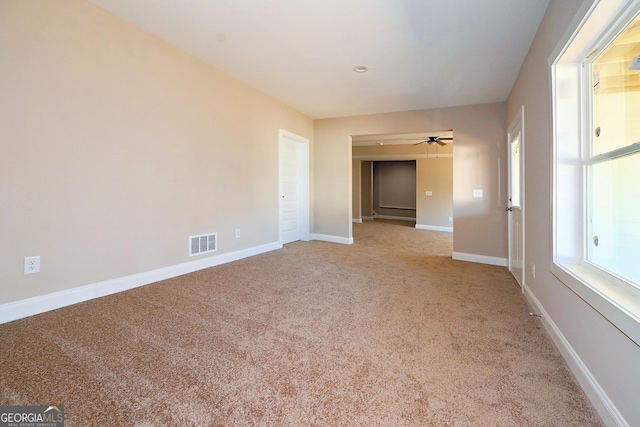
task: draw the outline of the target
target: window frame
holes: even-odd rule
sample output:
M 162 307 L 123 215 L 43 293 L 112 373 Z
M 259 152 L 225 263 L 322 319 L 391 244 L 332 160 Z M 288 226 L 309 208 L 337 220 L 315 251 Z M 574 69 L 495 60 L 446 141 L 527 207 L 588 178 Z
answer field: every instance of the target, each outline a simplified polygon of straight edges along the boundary
M 585 1 L 549 59 L 552 111 L 552 256 L 550 267 L 552 274 L 640 346 L 640 288 L 615 276 L 587 261 L 585 242 L 587 229 L 585 214 L 587 207 L 587 166 L 594 158 L 591 153 L 591 115 L 590 60 L 597 52 L 606 47 L 625 27 L 640 10 L 640 5 L 633 0 L 597 0 L 592 3 Z

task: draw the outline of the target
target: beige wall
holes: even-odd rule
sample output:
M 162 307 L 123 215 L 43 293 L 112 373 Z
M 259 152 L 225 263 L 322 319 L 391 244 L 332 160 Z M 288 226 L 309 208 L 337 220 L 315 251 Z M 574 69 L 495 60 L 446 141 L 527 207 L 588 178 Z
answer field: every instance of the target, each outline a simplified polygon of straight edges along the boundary
M 353 219 L 360 220 L 362 219 L 362 213 L 361 209 L 362 199 L 362 194 L 361 196 L 362 189 L 361 185 L 354 185 L 352 193 L 352 211 Z M 352 183 L 361 183 L 361 162 L 358 160 L 352 160 Z
M 453 213 L 453 144 L 448 144 L 444 146 L 431 146 L 427 144 L 416 145 L 410 144 L 386 144 L 388 145 L 353 146 L 352 151 L 352 156 L 359 159 L 392 160 L 416 160 L 416 209 L 415 214 L 417 226 L 453 227 L 453 223 L 447 220 Z M 372 201 L 368 201 L 369 205 L 365 205 L 365 188 L 371 188 L 364 185 L 361 191 L 363 202 L 363 216 L 372 216 L 365 213 L 365 206 L 371 206 Z M 432 191 L 434 196 L 425 196 L 426 190 Z M 365 171 L 364 163 L 371 164 L 371 161 L 363 161 L 363 171 Z M 414 216 L 413 211 L 409 216 Z
M 538 300 L 560 333 L 629 425 L 640 425 L 640 408 L 637 403 L 640 392 L 640 347 L 611 324 L 601 315 L 560 282 L 550 271 L 552 239 L 551 207 L 551 157 L 552 146 L 551 135 L 550 86 L 548 62 L 550 56 L 583 1 L 579 0 L 552 0 L 508 100 L 508 121 L 512 120 L 521 106 L 525 106 L 525 201 L 526 217 L 525 238 L 526 242 L 525 281 L 530 293 Z M 587 393 L 603 415 L 607 412 L 594 396 L 594 392 L 587 387 Z M 536 277 L 531 276 L 531 263 L 536 263 Z M 573 362 L 570 366 L 583 378 Z M 614 425 L 610 416 L 605 416 L 610 425 Z
M 371 161 L 361 161 L 361 213 L 362 217 L 372 218 L 373 214 L 373 192 L 372 169 L 373 165 Z
M 415 190 L 416 184 L 415 161 L 377 161 L 373 163 L 373 176 L 374 180 L 373 191 L 373 209 L 379 216 L 392 219 L 407 218 L 413 221 L 415 218 Z
M 417 145 L 409 144 L 387 144 L 382 146 L 378 145 L 352 146 L 352 157 L 362 159 L 368 159 L 376 161 L 395 160 L 412 160 L 421 157 L 451 156 L 453 152 L 453 144 L 448 144 L 444 146 L 424 144 Z
M 449 157 L 441 157 L 437 158 L 419 158 L 416 162 L 416 226 L 437 227 L 452 227 L 453 223 L 449 221 L 449 217 L 453 215 L 453 158 Z M 432 196 L 426 196 L 426 191 L 432 191 Z
M 490 104 L 318 120 L 314 122 L 315 134 L 314 148 L 315 164 L 315 232 L 347 238 L 352 237 L 351 211 L 351 136 L 366 134 L 388 134 L 436 131 L 450 129 L 454 131 L 453 189 L 454 239 L 454 252 L 503 258 L 507 257 L 506 224 L 506 187 L 504 179 L 506 174 L 506 103 Z M 473 189 L 484 189 L 484 198 L 473 198 Z
M 190 261 L 187 244 L 189 235 L 218 231 L 219 254 L 278 241 L 278 130 L 282 128 L 312 140 L 314 123 L 308 118 L 94 6 L 81 0 L 0 1 L 0 146 L 0 207 L 0 304 Z M 42 273 L 23 276 L 23 257 L 41 255 Z M 243 238 L 235 240 L 234 229 L 241 228 Z

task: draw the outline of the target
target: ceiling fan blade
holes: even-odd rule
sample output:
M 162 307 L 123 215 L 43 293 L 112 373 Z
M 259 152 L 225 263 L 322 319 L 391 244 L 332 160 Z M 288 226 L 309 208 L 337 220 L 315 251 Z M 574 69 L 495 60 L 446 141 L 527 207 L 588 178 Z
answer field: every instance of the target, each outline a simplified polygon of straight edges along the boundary
M 453 138 L 451 137 L 444 137 L 442 138 L 437 138 L 440 140 L 451 140 L 452 142 Z
M 420 145 L 428 141 L 424 140 L 423 140 L 417 143 L 411 145 L 415 146 Z
M 437 144 L 441 146 L 444 146 L 448 143 L 441 141 L 443 140 L 439 140 L 438 139 Z

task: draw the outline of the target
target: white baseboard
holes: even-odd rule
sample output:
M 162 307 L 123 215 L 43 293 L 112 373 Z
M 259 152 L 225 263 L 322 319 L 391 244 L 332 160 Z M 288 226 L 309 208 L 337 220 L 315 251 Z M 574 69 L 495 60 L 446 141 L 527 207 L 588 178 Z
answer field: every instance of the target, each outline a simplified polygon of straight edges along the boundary
M 362 223 L 363 221 L 362 219 L 358 218 L 352 218 L 352 222 L 355 223 Z
M 312 240 L 324 241 L 326 242 L 344 244 L 353 244 L 353 238 L 347 238 L 336 236 L 320 234 L 315 233 L 310 236 Z
M 525 296 L 536 313 L 540 314 L 543 325 L 568 365 L 581 387 L 603 421 L 606 426 L 611 426 L 628 427 L 629 425 L 584 363 L 557 326 L 550 317 L 544 308 L 528 286 L 524 283 L 523 288 Z
M 452 232 L 454 231 L 453 227 L 435 226 L 430 225 L 416 224 L 415 227 L 417 229 L 426 230 L 437 231 Z
M 56 309 L 82 302 L 142 286 L 152 283 L 241 259 L 282 248 L 281 244 L 277 242 L 271 243 L 223 254 L 132 275 L 87 285 L 0 305 L 0 324 Z
M 378 215 L 374 218 L 380 219 L 399 220 L 406 221 L 410 221 L 415 222 L 417 218 L 411 217 L 392 216 L 388 215 Z
M 452 259 L 457 260 L 479 263 L 507 267 L 507 259 L 503 258 L 488 256 L 473 254 L 464 253 L 456 252 L 452 252 Z

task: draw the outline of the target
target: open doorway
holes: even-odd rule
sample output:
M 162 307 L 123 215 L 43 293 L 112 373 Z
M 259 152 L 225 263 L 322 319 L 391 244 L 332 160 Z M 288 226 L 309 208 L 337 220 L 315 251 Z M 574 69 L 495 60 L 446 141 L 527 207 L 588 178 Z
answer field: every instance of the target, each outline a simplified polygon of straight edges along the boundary
M 371 208 L 374 218 L 399 220 L 416 222 L 416 160 L 401 160 L 399 161 L 371 161 L 372 175 L 372 193 Z M 363 188 L 363 194 L 367 189 Z
M 402 219 L 415 222 L 415 228 L 453 232 L 453 131 L 449 131 L 388 135 L 358 135 L 352 137 L 353 200 L 352 204 L 353 222 L 360 222 L 377 218 Z M 390 169 L 395 169 L 395 173 L 380 185 L 379 179 Z M 411 172 L 414 180 L 408 186 L 406 178 Z M 405 165 L 405 172 L 400 172 L 400 165 Z M 412 165 L 414 171 L 409 172 L 408 164 Z M 412 198 L 407 195 L 407 191 L 411 193 Z

